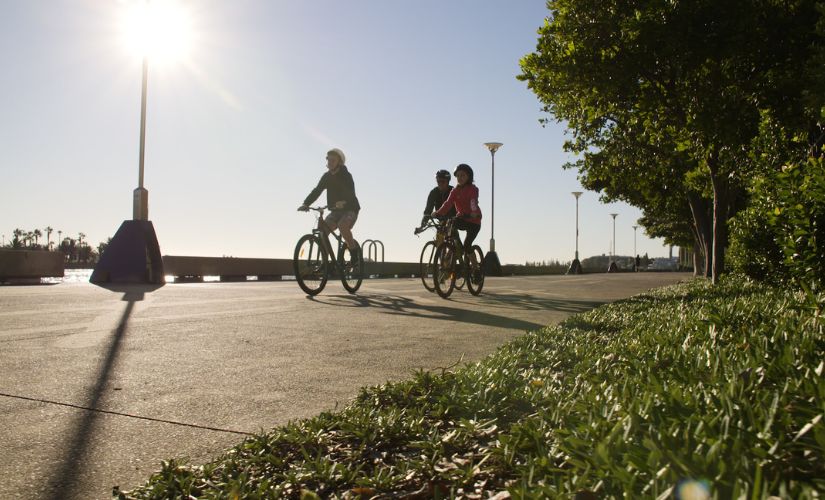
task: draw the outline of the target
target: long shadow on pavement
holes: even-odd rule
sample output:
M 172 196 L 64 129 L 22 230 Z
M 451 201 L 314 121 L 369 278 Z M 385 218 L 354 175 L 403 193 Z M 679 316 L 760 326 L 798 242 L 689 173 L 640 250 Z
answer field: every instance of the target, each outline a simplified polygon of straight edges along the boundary
M 128 322 L 134 308 L 135 302 L 143 300 L 145 291 L 151 291 L 158 287 L 136 287 L 132 286 L 124 289 L 106 287 L 111 290 L 125 292 L 123 298 L 127 303 L 117 327 L 113 332 L 113 336 L 105 357 L 96 377 L 96 384 L 82 405 L 90 410 L 83 410 L 78 418 L 74 429 L 69 433 L 72 437 L 63 449 L 64 453 L 60 467 L 56 470 L 49 483 L 48 492 L 51 499 L 58 500 L 75 497 L 75 490 L 78 485 L 78 479 L 81 475 L 84 462 L 88 454 L 89 444 L 94 433 L 94 428 L 99 413 L 93 410 L 97 409 L 114 368 L 127 330 Z
M 423 304 L 406 297 L 394 295 L 339 295 L 341 296 L 310 297 L 309 300 L 335 306 L 362 307 L 374 307 L 386 309 L 389 314 L 450 321 L 455 321 L 523 331 L 530 331 L 544 328 L 546 325 L 476 310 L 446 305 Z M 602 304 L 598 302 L 581 302 L 540 298 L 525 294 L 521 295 L 497 295 L 484 298 L 490 304 L 502 303 L 513 309 L 528 310 L 545 310 L 549 309 L 570 312 L 583 312 Z M 443 302 L 447 304 L 456 304 L 451 300 Z
M 552 310 L 573 313 L 579 313 L 588 311 L 611 301 L 602 301 L 562 299 L 547 297 L 540 297 L 525 293 L 512 294 L 498 293 L 487 294 L 483 293 L 479 298 L 483 304 L 488 304 L 493 305 L 498 308 L 503 308 L 521 310 Z

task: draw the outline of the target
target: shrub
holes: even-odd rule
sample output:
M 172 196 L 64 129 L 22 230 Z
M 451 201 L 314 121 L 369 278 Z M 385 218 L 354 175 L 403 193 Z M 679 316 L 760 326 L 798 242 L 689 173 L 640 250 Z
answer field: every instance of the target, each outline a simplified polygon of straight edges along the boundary
M 766 175 L 754 182 L 750 206 L 734 218 L 731 225 L 731 242 L 729 253 L 732 268 L 758 280 L 777 281 L 792 281 L 805 288 L 822 290 L 825 283 L 825 163 L 822 158 L 809 158 L 807 162 L 787 165 L 781 171 Z

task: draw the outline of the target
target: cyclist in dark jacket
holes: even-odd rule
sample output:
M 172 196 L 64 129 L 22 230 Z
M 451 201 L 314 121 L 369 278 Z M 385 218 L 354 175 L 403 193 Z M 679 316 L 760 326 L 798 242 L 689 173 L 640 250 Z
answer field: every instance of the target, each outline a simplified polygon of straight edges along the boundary
M 327 153 L 327 172 L 323 174 L 316 187 L 312 190 L 298 209 L 300 211 L 307 211 L 309 206 L 318 198 L 323 191 L 327 190 L 327 206 L 331 211 L 324 220 L 331 230 L 339 229 L 354 259 L 357 256 L 360 248 L 351 231 L 358 217 L 360 205 L 355 193 L 354 181 L 345 164 L 346 159 L 342 150 L 334 148 Z
M 425 225 L 429 216 L 431 216 L 432 212 L 442 206 L 448 197 L 450 192 L 454 187 L 449 184 L 451 177 L 450 173 L 446 170 L 441 169 L 436 174 L 436 178 L 437 186 L 429 192 L 426 205 L 424 211 L 424 216 L 421 222 L 421 228 Z M 449 213 L 444 217 L 451 217 L 455 215 L 455 209 L 451 209 Z

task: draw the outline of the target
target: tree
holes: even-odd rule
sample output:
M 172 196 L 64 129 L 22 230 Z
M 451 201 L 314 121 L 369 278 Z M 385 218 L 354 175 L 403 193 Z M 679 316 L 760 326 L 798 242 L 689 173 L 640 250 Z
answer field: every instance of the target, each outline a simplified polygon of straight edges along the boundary
M 42 233 L 39 229 L 35 229 L 32 233 L 34 239 L 34 243 L 36 247 L 38 244 L 39 238 L 42 237 Z
M 48 226 L 45 229 L 47 237 L 47 250 L 51 250 L 51 244 L 50 237 L 52 233 L 54 230 L 52 227 Z
M 677 2 L 570 0 L 551 0 L 547 3 L 552 15 L 541 29 L 536 52 L 523 57 L 521 78 L 543 103 L 545 112 L 566 123 L 574 138 L 567 143 L 569 151 L 590 153 L 609 148 L 622 154 L 624 144 L 634 145 L 630 152 L 639 152 L 644 144 L 679 152 L 709 178 L 713 201 L 712 276 L 714 283 L 724 270 L 724 252 L 727 241 L 727 221 L 738 206 L 746 174 L 740 161 L 758 131 L 761 105 L 779 97 L 776 88 L 792 88 L 788 77 L 807 56 L 805 52 L 816 20 L 814 1 L 737 0 Z M 691 173 L 680 169 L 667 176 L 659 169 L 651 173 L 660 184 Z M 637 168 L 650 163 L 630 159 L 629 164 Z M 585 169 L 589 168 L 592 155 L 582 160 Z
M 21 237 L 24 237 L 25 233 L 22 229 L 17 228 L 13 230 L 13 238 L 11 244 L 12 248 L 17 249 L 22 248 Z

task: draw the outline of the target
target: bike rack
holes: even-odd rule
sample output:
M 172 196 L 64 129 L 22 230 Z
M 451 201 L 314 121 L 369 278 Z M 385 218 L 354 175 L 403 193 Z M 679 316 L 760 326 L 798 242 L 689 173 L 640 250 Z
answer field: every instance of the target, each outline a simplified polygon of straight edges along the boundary
M 368 239 L 363 241 L 362 246 L 365 256 L 369 258 L 373 256 L 373 249 L 374 251 L 374 255 L 373 262 L 378 262 L 378 244 L 381 248 L 381 262 L 384 263 L 384 244 L 379 240 Z

